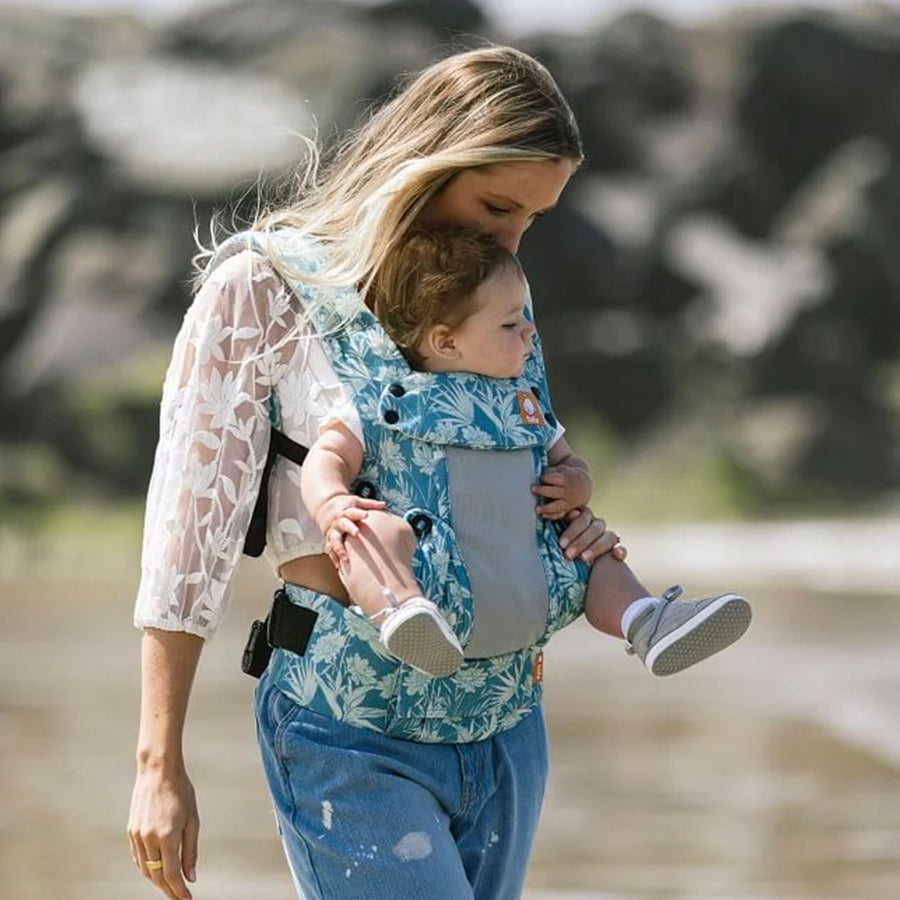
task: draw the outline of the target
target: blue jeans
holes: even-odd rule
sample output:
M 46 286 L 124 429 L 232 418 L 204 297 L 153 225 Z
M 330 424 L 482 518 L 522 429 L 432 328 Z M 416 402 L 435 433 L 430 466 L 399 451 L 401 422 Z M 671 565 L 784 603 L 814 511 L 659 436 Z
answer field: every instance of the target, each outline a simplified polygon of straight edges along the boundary
M 299 897 L 303 900 L 405 900 L 416 897 L 450 900 L 514 900 L 520 896 L 543 798 L 548 763 L 546 734 L 540 706 L 511 729 L 481 741 L 465 744 L 420 743 L 389 737 L 373 730 L 353 726 L 298 705 L 263 675 L 256 692 L 257 731 L 266 775 L 275 806 L 279 830 Z

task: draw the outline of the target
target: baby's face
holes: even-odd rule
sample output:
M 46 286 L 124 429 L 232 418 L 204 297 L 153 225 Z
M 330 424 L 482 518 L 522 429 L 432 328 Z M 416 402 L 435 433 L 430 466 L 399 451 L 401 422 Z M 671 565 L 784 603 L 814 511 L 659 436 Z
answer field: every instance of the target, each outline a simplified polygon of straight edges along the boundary
M 526 286 L 520 271 L 512 266 L 504 265 L 479 287 L 475 295 L 476 310 L 453 332 L 458 354 L 453 369 L 498 378 L 512 378 L 521 375 L 526 360 L 532 351 L 534 327 L 525 314 Z

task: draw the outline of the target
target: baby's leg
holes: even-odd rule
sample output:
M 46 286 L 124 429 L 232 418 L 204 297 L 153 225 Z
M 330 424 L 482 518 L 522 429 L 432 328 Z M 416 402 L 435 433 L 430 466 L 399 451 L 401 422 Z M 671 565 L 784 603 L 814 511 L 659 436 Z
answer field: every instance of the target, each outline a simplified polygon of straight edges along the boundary
M 359 522 L 359 535 L 347 535 L 344 542 L 349 559 L 341 568 L 340 575 L 352 600 L 380 627 L 381 640 L 390 652 L 406 663 L 434 677 L 443 677 L 456 671 L 463 662 L 463 652 L 458 640 L 434 603 L 423 595 L 410 567 L 416 539 L 410 525 L 400 517 L 387 512 L 368 510 L 365 519 Z
M 732 593 L 682 602 L 675 602 L 682 592 L 680 587 L 669 588 L 659 599 L 652 597 L 626 564 L 607 554 L 594 561 L 585 595 L 585 615 L 592 626 L 605 633 L 628 640 L 626 649 L 640 658 L 654 675 L 674 674 L 720 651 L 741 637 L 751 622 L 751 608 L 743 597 Z
M 411 527 L 405 520 L 391 513 L 369 510 L 364 520 L 359 523 L 359 536 L 348 535 L 343 539 L 350 560 L 342 566 L 339 574 L 353 601 L 371 618 L 389 605 L 385 598 L 385 590 L 390 591 L 399 603 L 421 595 L 421 590 L 412 573 L 411 562 L 415 546 L 415 537 Z
M 622 630 L 622 619 L 624 612 L 636 601 L 650 597 L 650 593 L 638 579 L 626 563 L 617 559 L 611 553 L 606 553 L 593 563 L 585 595 L 585 615 L 589 623 L 596 629 L 614 637 L 624 637 Z

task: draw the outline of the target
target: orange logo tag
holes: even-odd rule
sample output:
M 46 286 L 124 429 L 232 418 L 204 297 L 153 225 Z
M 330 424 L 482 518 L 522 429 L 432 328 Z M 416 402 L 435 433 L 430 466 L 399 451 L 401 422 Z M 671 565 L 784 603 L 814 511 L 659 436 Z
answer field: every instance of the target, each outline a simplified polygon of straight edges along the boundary
M 532 670 L 532 680 L 533 684 L 540 684 L 543 680 L 543 653 L 541 650 L 534 659 Z
M 517 390 L 517 397 L 521 419 L 524 424 L 543 426 L 544 420 L 536 399 L 530 391 Z

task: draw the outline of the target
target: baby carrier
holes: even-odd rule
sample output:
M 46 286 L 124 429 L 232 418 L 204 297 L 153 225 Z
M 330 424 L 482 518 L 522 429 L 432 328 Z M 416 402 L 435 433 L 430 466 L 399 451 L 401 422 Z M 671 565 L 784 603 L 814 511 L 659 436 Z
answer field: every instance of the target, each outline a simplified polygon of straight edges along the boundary
M 385 501 L 388 510 L 407 519 L 417 538 L 412 570 L 425 595 L 438 605 L 465 650 L 466 661 L 454 675 L 436 680 L 396 660 L 379 644 L 377 628 L 361 614 L 317 592 L 287 584 L 279 603 L 317 614 L 306 619 L 302 653 L 281 648 L 274 651 L 268 674 L 299 703 L 351 723 L 414 740 L 448 742 L 476 740 L 513 726 L 541 700 L 542 647 L 553 633 L 581 614 L 588 568 L 584 563 L 567 561 L 559 548 L 557 525 L 537 515 L 527 486 L 538 481 L 556 432 L 540 351 L 532 353 L 519 379 L 495 379 L 464 373 L 414 372 L 354 290 L 326 290 L 303 282 L 302 273 L 314 273 L 322 261 L 313 248 L 290 230 L 267 235 L 236 235 L 264 254 L 272 245 L 295 294 L 310 314 L 328 358 L 357 409 L 364 428 L 364 462 L 353 491 Z M 302 460 L 302 449 L 276 431 L 272 450 Z M 279 617 L 281 631 L 297 627 L 296 608 Z M 256 551 L 265 510 L 258 505 L 255 518 Z

